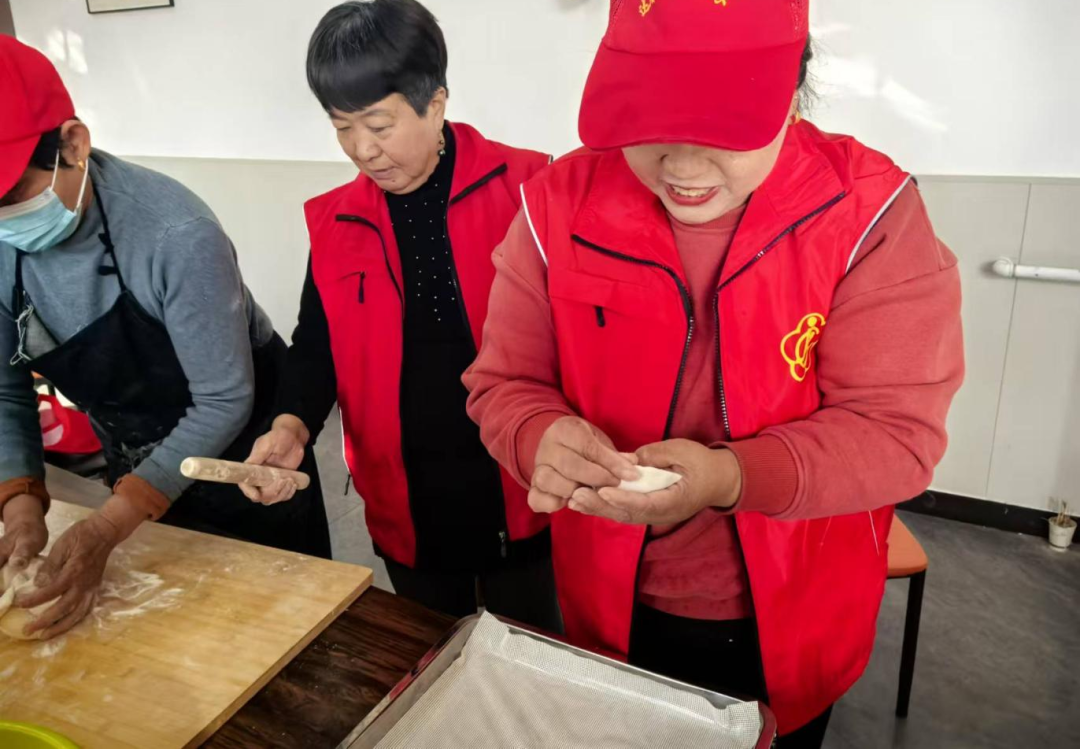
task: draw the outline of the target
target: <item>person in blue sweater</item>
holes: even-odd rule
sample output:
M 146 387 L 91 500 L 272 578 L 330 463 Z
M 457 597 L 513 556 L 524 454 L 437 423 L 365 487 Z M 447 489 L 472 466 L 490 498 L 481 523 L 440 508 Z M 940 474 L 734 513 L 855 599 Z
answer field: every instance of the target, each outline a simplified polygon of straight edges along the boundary
M 39 589 L 15 602 L 27 608 L 58 598 L 26 631 L 48 638 L 69 629 L 89 612 L 111 550 L 148 519 L 329 558 L 328 526 L 314 459 L 309 450 L 303 465 L 314 484 L 291 502 L 275 505 L 251 503 L 236 486 L 191 482 L 180 475 L 179 465 L 189 455 L 244 460 L 256 438 L 270 427 L 279 376 L 288 349 L 243 282 L 232 244 L 209 208 L 178 182 L 95 149 L 55 69 L 43 55 L 10 37 L 0 35 L 0 99 L 5 103 L 0 125 L 0 395 L 0 509 L 6 533 L 0 539 L 0 567 L 24 568 L 46 546 L 48 500 L 33 372 L 44 377 L 88 414 L 104 449 L 113 495 L 97 512 L 60 535 L 35 581 Z

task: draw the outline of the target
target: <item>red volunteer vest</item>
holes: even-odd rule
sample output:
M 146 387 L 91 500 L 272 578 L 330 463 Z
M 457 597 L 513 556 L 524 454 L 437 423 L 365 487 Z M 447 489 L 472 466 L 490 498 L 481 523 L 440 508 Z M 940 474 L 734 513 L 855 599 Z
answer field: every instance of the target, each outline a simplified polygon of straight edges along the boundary
M 681 386 L 682 369 L 693 331 L 693 306 L 663 204 L 634 177 L 620 151 L 602 153 L 578 152 L 561 160 L 523 188 L 527 214 L 548 265 L 548 281 L 565 395 L 577 412 L 611 436 L 619 449 L 628 451 L 668 437 Z M 834 293 L 863 237 L 909 178 L 887 158 L 846 137 L 826 135 L 806 122 L 791 128 L 772 174 L 752 197 L 725 262 L 716 297 L 724 426 L 715 439 L 745 439 L 770 426 L 806 418 L 822 405 L 811 354 L 820 334 L 825 334 Z M 814 718 L 843 694 L 861 674 L 870 655 L 886 573 L 886 543 L 893 507 L 871 512 L 801 521 L 776 521 L 757 513 L 737 513 L 736 521 L 749 576 L 770 703 L 785 734 Z M 558 591 L 569 637 L 580 646 L 627 654 L 638 567 L 647 529 L 564 511 L 552 517 L 552 539 Z M 604 309 L 606 326 L 598 326 L 596 308 Z
M 358 491 L 365 500 L 367 526 L 376 545 L 396 562 L 415 567 L 416 541 L 401 446 L 400 395 L 404 306 L 401 263 L 384 194 L 372 180 L 360 174 L 355 181 L 307 202 L 305 209 L 311 244 L 313 276 L 327 317 L 338 386 L 338 401 L 342 416 L 345 459 Z M 446 223 L 465 311 L 477 348 L 480 343 L 494 271 L 491 256 L 520 207 L 520 185 L 549 163 L 548 156 L 489 141 L 468 125 L 452 124 L 457 151 Z M 504 471 L 502 479 L 510 539 L 526 538 L 540 531 L 548 522 L 528 509 L 526 492 Z

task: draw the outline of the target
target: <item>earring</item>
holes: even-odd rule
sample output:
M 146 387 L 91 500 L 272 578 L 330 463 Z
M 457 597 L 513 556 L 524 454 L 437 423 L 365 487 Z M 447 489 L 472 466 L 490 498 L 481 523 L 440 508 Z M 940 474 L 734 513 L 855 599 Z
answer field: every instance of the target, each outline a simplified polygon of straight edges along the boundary
M 78 160 L 77 164 L 80 169 L 81 170 L 85 171 L 86 167 L 86 163 L 82 160 Z
M 440 156 L 446 156 L 446 143 L 445 136 L 440 134 L 439 147 L 439 152 L 438 152 Z
M 792 125 L 797 124 L 802 120 L 801 112 L 797 109 L 793 115 L 791 123 Z

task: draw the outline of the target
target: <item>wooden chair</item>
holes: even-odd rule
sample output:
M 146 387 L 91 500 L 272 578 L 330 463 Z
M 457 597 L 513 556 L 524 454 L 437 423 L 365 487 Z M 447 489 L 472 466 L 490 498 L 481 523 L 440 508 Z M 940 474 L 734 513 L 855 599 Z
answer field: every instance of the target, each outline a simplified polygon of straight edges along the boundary
M 888 541 L 888 579 L 909 578 L 909 584 L 907 608 L 903 639 L 896 713 L 901 718 L 907 718 L 913 678 L 924 588 L 928 559 L 922 547 L 898 516 L 893 519 Z

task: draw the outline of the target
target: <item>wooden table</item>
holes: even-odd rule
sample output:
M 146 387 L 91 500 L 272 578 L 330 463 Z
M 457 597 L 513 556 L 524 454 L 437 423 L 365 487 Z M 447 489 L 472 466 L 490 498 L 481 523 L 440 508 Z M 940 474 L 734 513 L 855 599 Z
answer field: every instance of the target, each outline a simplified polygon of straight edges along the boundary
M 321 749 L 336 747 L 450 628 L 456 620 L 383 590 L 371 588 L 214 735 L 204 747 L 299 747 Z
M 454 619 L 382 590 L 371 588 L 340 616 L 205 743 L 207 747 L 264 747 L 324 749 L 337 746 L 453 625 Z M 98 506 L 110 493 L 105 487 L 51 467 L 46 481 L 70 500 L 79 497 L 87 507 Z

